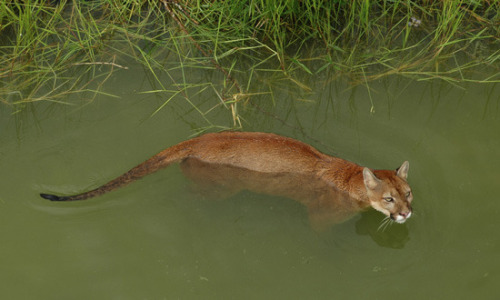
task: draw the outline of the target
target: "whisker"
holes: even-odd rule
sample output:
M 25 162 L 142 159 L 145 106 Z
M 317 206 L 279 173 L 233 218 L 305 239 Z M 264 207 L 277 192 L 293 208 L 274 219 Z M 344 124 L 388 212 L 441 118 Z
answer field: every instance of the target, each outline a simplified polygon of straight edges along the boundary
M 379 231 L 383 232 L 385 229 L 385 225 L 384 227 L 386 219 L 383 219 L 377 229 L 377 231 Z
M 391 226 L 392 224 L 392 218 L 391 220 L 389 216 L 386 216 L 381 222 L 377 230 L 378 231 L 384 232 L 390 224 Z

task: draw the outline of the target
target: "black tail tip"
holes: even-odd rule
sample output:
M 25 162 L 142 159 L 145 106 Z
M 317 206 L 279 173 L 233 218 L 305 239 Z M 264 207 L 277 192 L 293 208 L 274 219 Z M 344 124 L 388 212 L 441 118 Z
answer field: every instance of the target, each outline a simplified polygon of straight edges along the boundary
M 45 199 L 52 201 L 64 201 L 68 200 L 68 197 L 63 197 L 54 195 L 46 194 L 41 193 L 40 196 Z

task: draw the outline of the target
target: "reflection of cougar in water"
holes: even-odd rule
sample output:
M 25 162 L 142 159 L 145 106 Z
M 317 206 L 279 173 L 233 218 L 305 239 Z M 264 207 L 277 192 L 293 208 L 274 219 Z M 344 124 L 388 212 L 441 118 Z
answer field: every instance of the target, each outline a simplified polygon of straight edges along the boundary
M 98 188 L 81 194 L 70 196 L 60 196 L 41 194 L 43 198 L 55 201 L 66 201 L 81 200 L 101 195 L 163 168 L 174 162 L 182 162 L 181 167 L 187 175 L 202 184 L 213 183 L 220 186 L 225 186 L 227 191 L 236 192 L 245 189 L 257 192 L 290 197 L 302 203 L 308 208 L 313 226 L 325 223 L 337 223 L 370 206 L 383 213 L 398 223 L 404 223 L 411 215 L 412 211 L 410 203 L 413 197 L 407 181 L 409 163 L 405 162 L 396 171 L 386 170 L 371 170 L 339 158 L 329 156 L 302 142 L 274 134 L 253 132 L 223 132 L 208 134 L 179 143 L 161 152 L 117 178 Z

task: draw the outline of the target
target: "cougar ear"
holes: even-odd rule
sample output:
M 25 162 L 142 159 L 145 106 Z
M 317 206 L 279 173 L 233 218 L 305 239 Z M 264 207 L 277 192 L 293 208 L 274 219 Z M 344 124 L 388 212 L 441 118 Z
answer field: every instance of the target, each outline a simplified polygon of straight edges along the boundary
M 409 168 L 409 163 L 410 162 L 406 161 L 396 170 L 396 175 L 405 180 L 407 180 Z
M 381 181 L 374 175 L 372 171 L 365 167 L 363 170 L 363 176 L 365 187 L 372 190 L 377 188 Z

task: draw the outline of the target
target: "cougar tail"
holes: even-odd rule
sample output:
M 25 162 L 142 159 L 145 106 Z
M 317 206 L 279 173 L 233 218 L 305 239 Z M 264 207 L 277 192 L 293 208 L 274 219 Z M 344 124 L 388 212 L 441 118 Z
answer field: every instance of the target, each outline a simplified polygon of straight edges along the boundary
M 83 200 L 101 195 L 131 183 L 145 176 L 155 172 L 171 164 L 179 161 L 189 156 L 191 151 L 191 140 L 179 144 L 166 149 L 128 171 L 122 175 L 107 183 L 93 190 L 76 195 L 66 196 L 60 196 L 49 194 L 41 193 L 40 196 L 45 199 L 53 201 L 70 201 Z

